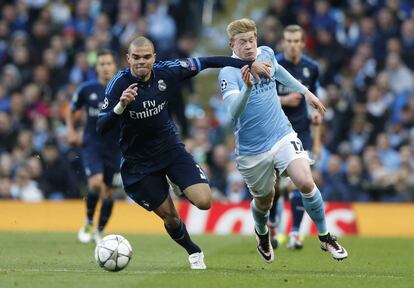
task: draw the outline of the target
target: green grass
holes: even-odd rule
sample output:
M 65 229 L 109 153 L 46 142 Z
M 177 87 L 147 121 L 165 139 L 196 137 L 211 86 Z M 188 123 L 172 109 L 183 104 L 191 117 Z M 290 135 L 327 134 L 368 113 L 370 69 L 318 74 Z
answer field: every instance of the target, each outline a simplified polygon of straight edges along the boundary
M 328 254 L 320 251 L 316 239 L 306 238 L 304 251 L 292 252 L 282 247 L 276 251 L 277 259 L 270 265 L 262 262 L 255 250 L 255 241 L 253 236 L 198 236 L 193 238 L 204 248 L 208 269 L 204 271 L 191 271 L 188 266 L 186 253 L 165 235 L 147 235 L 125 234 L 135 251 L 130 265 L 123 271 L 114 273 L 103 271 L 94 261 L 93 253 L 94 244 L 86 245 L 78 243 L 75 234 L 67 233 L 4 233 L 0 234 L 0 287 L 149 287 L 207 287 L 211 288 L 226 287 L 351 287 L 375 288 L 386 287 L 414 287 L 414 239 L 373 239 L 349 237 L 340 240 L 350 253 L 349 259 L 341 262 L 334 261 Z

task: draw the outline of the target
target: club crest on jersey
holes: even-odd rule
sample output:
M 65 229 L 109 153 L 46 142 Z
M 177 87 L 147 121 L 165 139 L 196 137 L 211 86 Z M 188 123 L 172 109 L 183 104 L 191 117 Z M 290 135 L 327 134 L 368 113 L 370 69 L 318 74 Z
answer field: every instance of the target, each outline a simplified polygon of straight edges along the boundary
M 307 78 L 310 77 L 310 72 L 308 68 L 309 67 L 304 67 L 303 70 L 303 76 Z
M 103 104 L 101 108 L 103 110 L 107 108 L 109 104 L 109 101 L 107 97 L 105 97 L 104 100 Z
M 222 81 L 221 79 L 220 86 L 222 91 L 226 88 L 228 84 L 227 85 L 227 81 L 223 79 Z
M 164 79 L 163 81 L 162 79 L 158 81 L 158 89 L 161 91 L 165 91 L 167 87 L 166 82 L 165 84 Z

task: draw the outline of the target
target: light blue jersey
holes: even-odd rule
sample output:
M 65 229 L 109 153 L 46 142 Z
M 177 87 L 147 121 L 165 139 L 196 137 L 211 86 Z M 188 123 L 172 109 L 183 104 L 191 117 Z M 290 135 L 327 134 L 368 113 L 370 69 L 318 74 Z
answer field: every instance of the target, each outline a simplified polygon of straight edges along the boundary
M 256 60 L 262 62 L 271 64 L 271 79 L 261 77 L 261 84 L 255 81 L 251 89 L 247 88 L 241 76 L 240 68 L 226 67 L 221 70 L 218 78 L 222 96 L 225 104 L 231 111 L 233 118 L 233 128 L 235 136 L 237 155 L 253 155 L 262 153 L 270 150 L 274 144 L 285 136 L 293 131 L 292 126 L 283 111 L 281 105 L 276 88 L 276 79 L 286 84 L 301 93 L 305 93 L 307 89 L 292 77 L 283 67 L 278 65 L 272 49 L 266 46 L 258 47 Z M 243 97 L 247 102 L 244 104 L 240 102 Z M 233 109 L 236 106 L 242 109 Z

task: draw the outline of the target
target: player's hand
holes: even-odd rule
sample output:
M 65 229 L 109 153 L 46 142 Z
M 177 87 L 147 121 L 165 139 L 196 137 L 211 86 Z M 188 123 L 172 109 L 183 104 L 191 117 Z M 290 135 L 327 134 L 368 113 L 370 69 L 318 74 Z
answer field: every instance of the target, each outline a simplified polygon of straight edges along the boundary
M 321 114 L 320 115 L 319 111 L 313 110 L 315 111 L 312 111 L 311 119 L 311 123 L 314 125 L 321 125 L 322 123 L 323 118 Z
M 282 106 L 293 107 L 298 107 L 301 102 L 303 97 L 300 93 L 294 92 L 295 93 L 291 93 L 285 96 L 280 97 L 281 102 Z
M 306 100 L 310 106 L 316 110 L 323 116 L 326 111 L 326 108 L 322 103 L 312 92 L 308 91 L 304 94 Z
M 137 83 L 132 83 L 128 88 L 123 91 L 121 96 L 120 98 L 120 102 L 123 107 L 125 107 L 135 100 L 135 98 L 138 94 L 138 90 Z
M 253 84 L 253 78 L 250 72 L 248 65 L 246 65 L 241 68 L 241 74 L 242 78 L 246 85 L 246 86 L 251 87 Z
M 69 145 L 78 146 L 81 144 L 81 139 L 79 135 L 75 130 L 71 129 L 68 130 L 67 140 Z
M 272 77 L 270 73 L 271 71 L 271 64 L 267 63 L 260 62 L 255 60 L 251 66 L 251 73 L 258 83 L 260 83 L 260 76 L 263 76 L 269 79 Z

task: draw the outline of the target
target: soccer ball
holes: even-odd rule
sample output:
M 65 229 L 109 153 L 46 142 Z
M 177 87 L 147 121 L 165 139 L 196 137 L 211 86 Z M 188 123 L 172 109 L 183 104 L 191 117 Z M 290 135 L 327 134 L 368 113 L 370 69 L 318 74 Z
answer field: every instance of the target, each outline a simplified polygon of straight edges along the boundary
M 111 234 L 106 236 L 100 240 L 95 249 L 95 259 L 99 266 L 108 271 L 114 272 L 119 271 L 123 269 L 127 266 L 131 259 L 132 255 L 132 248 L 130 244 L 127 239 L 120 235 L 115 235 Z

